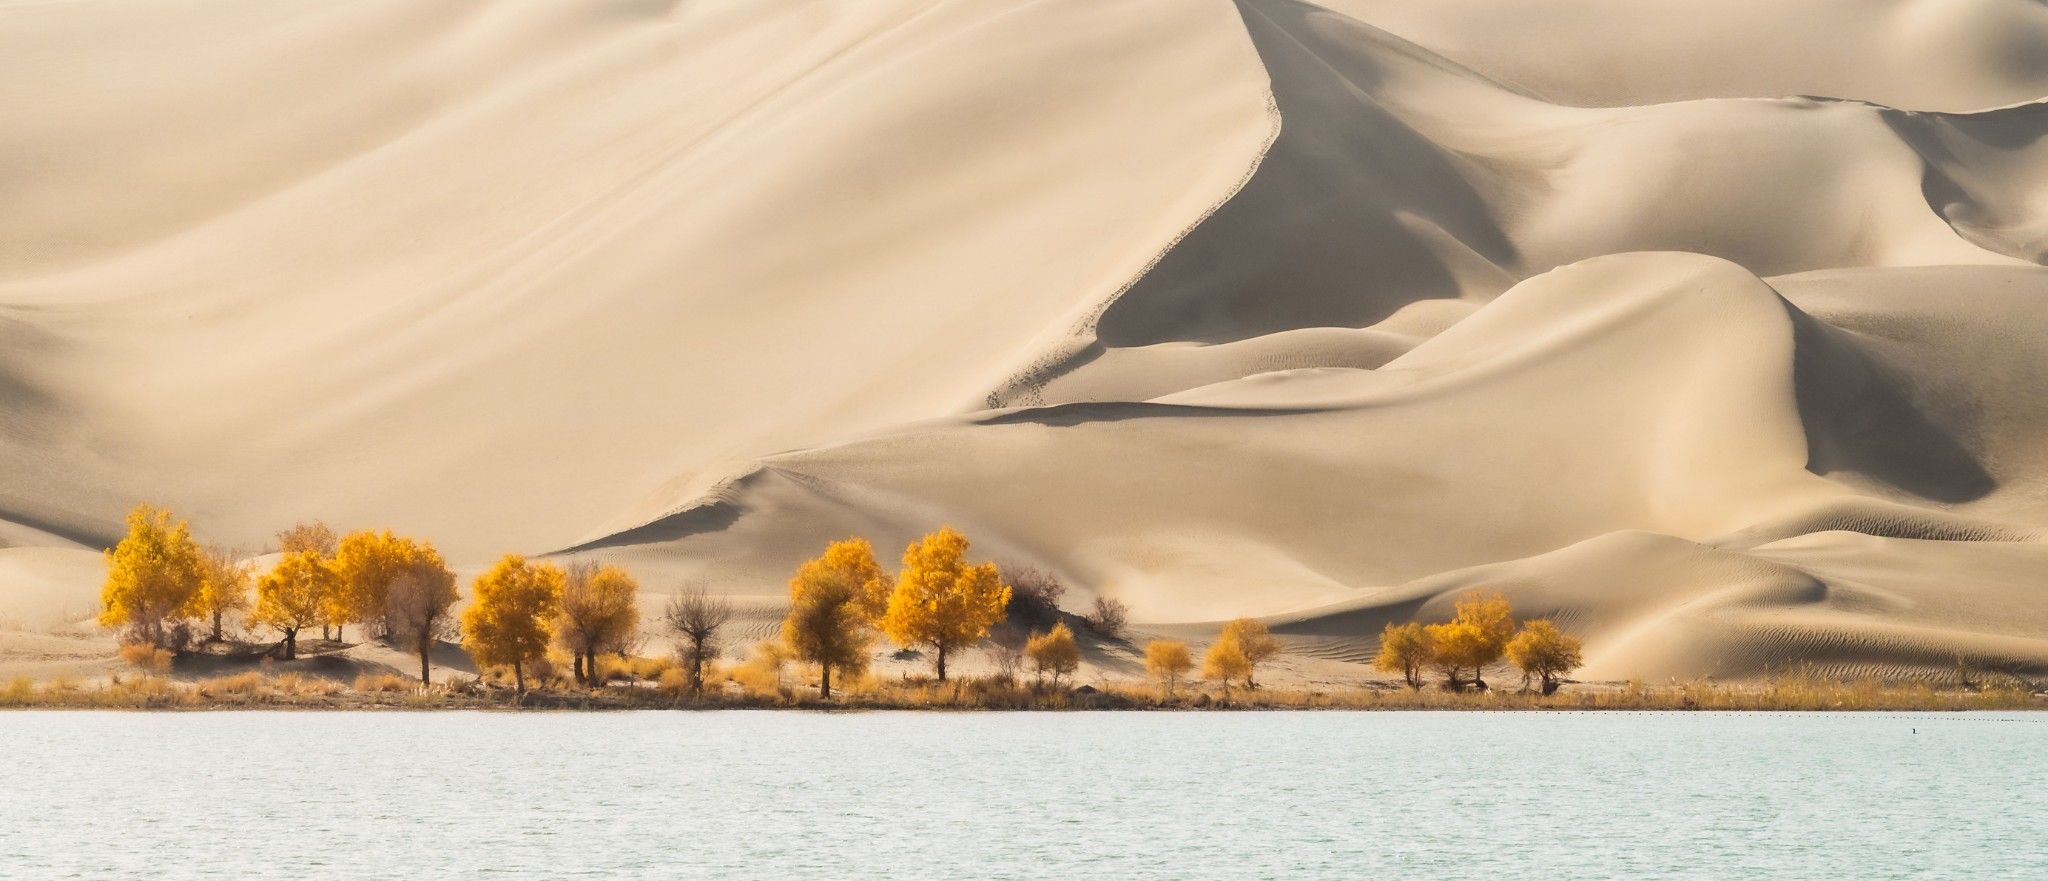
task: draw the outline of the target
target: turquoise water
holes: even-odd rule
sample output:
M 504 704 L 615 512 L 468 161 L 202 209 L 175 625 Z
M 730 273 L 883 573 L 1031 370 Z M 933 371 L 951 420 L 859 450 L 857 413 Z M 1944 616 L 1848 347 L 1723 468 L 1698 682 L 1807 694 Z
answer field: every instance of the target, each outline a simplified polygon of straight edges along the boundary
M 903 879 L 1093 878 L 1762 879 L 2048 878 L 2048 715 L 1292 713 L 830 714 L 783 712 L 584 714 L 388 713 L 122 713 L 0 712 L 0 879 L 872 878 Z

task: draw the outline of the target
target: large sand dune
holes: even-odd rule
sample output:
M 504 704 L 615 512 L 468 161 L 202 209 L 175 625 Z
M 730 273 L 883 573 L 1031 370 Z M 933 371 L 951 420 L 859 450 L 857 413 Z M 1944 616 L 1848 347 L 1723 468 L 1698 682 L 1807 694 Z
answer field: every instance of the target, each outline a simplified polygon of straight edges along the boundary
M 890 545 L 951 522 L 999 561 L 1048 567 L 1088 594 L 1122 597 L 1149 629 L 1192 632 L 1236 614 L 1269 615 L 1302 653 L 1357 661 L 1385 621 L 1442 616 L 1459 591 L 1492 587 L 1586 635 L 1591 676 L 1743 676 L 1805 660 L 1846 671 L 1912 674 L 1975 665 L 2048 673 L 2048 104 L 2048 11 L 2031 0 L 1381 2 L 1266 0 L 465 3 L 201 1 L 156 9 L 90 2 L 0 4 L 0 458 L 0 619 L 63 615 L 91 597 L 90 556 L 137 498 L 175 506 L 213 539 L 252 546 L 302 516 L 430 534 L 467 565 L 508 549 L 620 558 L 660 585 L 700 578 L 734 593 L 774 596 L 796 561 L 849 532 Z

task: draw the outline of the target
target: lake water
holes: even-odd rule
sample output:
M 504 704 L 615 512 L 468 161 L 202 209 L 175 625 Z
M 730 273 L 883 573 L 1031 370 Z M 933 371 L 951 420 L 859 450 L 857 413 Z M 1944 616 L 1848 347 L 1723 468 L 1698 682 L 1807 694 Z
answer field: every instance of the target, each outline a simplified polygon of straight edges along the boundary
M 916 879 L 1077 878 L 1775 879 L 2048 878 L 2048 714 L 1107 713 L 162 713 L 0 712 L 0 879 L 297 879 L 635 878 Z

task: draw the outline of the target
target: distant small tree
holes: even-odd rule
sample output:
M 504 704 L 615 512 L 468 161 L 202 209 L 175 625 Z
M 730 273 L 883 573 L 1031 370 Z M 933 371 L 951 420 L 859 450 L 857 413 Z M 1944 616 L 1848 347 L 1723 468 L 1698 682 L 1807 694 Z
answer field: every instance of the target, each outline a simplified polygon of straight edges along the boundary
M 1194 668 L 1187 644 L 1176 640 L 1153 640 L 1147 643 L 1145 650 L 1147 671 L 1164 686 L 1167 696 L 1171 697 L 1179 680 Z
M 820 695 L 830 698 L 832 673 L 835 667 L 850 676 L 865 671 L 873 638 L 869 626 L 872 598 L 882 577 L 864 540 L 851 539 L 832 543 L 821 556 L 801 564 L 791 580 L 789 606 L 782 628 L 782 640 L 797 660 L 819 665 L 821 672 Z
M 638 583 L 621 567 L 581 561 L 566 566 L 559 620 L 555 628 L 556 638 L 573 657 L 574 676 L 579 683 L 596 684 L 597 674 L 595 660 L 598 652 L 624 647 L 637 630 L 639 621 L 637 605 Z
M 1093 632 L 1105 638 L 1112 639 L 1121 638 L 1128 621 L 1128 606 L 1119 600 L 1099 595 L 1095 599 L 1090 613 L 1085 619 Z
M 1390 622 L 1383 628 L 1379 651 L 1374 660 L 1374 668 L 1386 672 L 1400 673 L 1408 686 L 1418 690 L 1422 684 L 1422 669 L 1432 661 L 1433 653 L 1428 633 L 1422 624 L 1412 622 L 1397 624 Z
M 251 618 L 254 623 L 273 627 L 281 633 L 285 661 L 296 657 L 296 638 L 302 629 L 324 622 L 330 607 L 332 595 L 341 589 L 341 580 L 321 554 L 313 550 L 300 550 L 284 554 L 277 564 L 257 582 L 257 603 Z
M 1205 655 L 1203 676 L 1227 683 L 1233 679 L 1241 679 L 1248 689 L 1257 688 L 1254 677 L 1257 666 L 1279 652 L 1280 646 L 1265 624 L 1250 618 L 1240 618 L 1227 623 Z
M 1462 671 L 1469 669 L 1472 673 L 1471 684 L 1480 689 L 1488 687 L 1482 678 L 1485 668 L 1498 662 L 1515 630 L 1509 601 L 1499 593 L 1467 595 L 1455 602 L 1456 615 L 1450 623 L 1429 625 L 1425 629 L 1435 663 L 1446 672 L 1449 686 L 1457 689 L 1465 684 L 1461 679 Z
M 1000 621 L 1012 593 L 993 563 L 969 564 L 965 559 L 968 539 L 948 526 L 909 545 L 904 554 L 902 570 L 888 604 L 883 630 L 900 646 L 929 646 L 934 652 L 936 676 L 944 682 L 947 656 L 980 640 Z
M 203 577 L 200 590 L 193 600 L 193 608 L 210 626 L 208 641 L 217 642 L 223 640 L 225 619 L 230 614 L 250 609 L 250 593 L 254 579 L 248 566 L 237 552 L 218 546 L 211 546 L 202 551 L 201 562 Z
M 707 664 L 719 654 L 719 634 L 734 619 L 736 612 L 731 602 L 723 597 L 713 597 L 699 585 L 679 592 L 669 600 L 662 620 L 678 640 L 677 653 L 687 668 L 688 686 L 691 694 L 701 694 Z
M 324 557 L 330 557 L 336 554 L 338 549 L 338 537 L 334 530 L 322 521 L 316 520 L 308 522 L 302 522 L 278 533 L 279 551 L 286 554 L 302 551 L 313 551 Z
M 1506 645 L 1505 652 L 1510 662 L 1522 670 L 1526 677 L 1538 677 L 1542 694 L 1549 695 L 1557 690 L 1560 678 L 1582 665 L 1582 644 L 1579 639 L 1563 632 L 1549 619 L 1537 619 L 1526 622 L 1520 631 Z
M 206 574 L 202 553 L 190 536 L 188 524 L 165 511 L 144 504 L 132 509 L 127 517 L 127 535 L 104 555 L 108 572 L 101 592 L 102 610 L 97 620 L 105 627 L 124 629 L 123 641 L 182 650 L 183 635 L 173 639 L 175 633 L 188 633 L 188 628 L 169 626 L 195 613 L 195 601 L 203 590 Z
M 1080 661 L 1080 653 L 1072 631 L 1064 621 L 1055 625 L 1050 631 L 1031 638 L 1027 643 L 1026 652 L 1037 675 L 1043 680 L 1049 673 L 1053 685 L 1057 688 L 1062 677 L 1078 672 Z
M 443 565 L 429 565 L 422 562 L 404 569 L 390 581 L 385 591 L 385 618 L 391 637 L 416 653 L 420 663 L 420 678 L 423 685 L 431 684 L 431 652 L 436 643 L 456 635 L 451 607 L 459 598 L 454 574 Z
M 513 669 L 516 690 L 525 692 L 524 667 L 544 658 L 560 608 L 565 574 L 559 567 L 545 563 L 532 564 L 519 555 L 507 555 L 474 581 L 472 602 L 462 615 L 463 644 L 480 666 L 508 665 Z

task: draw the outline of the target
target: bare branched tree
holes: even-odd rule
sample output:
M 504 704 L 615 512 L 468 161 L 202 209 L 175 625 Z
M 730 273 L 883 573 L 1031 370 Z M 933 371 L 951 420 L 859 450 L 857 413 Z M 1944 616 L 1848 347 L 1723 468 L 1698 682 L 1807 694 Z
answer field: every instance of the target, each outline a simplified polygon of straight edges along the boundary
M 455 619 L 450 610 L 457 597 L 456 588 L 452 577 L 438 577 L 433 573 L 404 573 L 391 580 L 386 598 L 386 618 L 391 628 L 391 637 L 418 653 L 422 685 L 430 684 L 430 651 L 437 641 L 454 638 Z
M 1092 611 L 1084 618 L 1090 629 L 1100 636 L 1111 639 L 1121 638 L 1128 621 L 1128 606 L 1119 600 L 1098 595 L 1095 599 Z
M 736 617 L 736 610 L 727 598 L 711 596 L 701 585 L 691 585 L 680 591 L 669 601 L 664 614 L 664 623 L 677 638 L 677 652 L 688 671 L 691 694 L 701 693 L 706 665 L 719 654 L 718 638 L 720 631 Z

